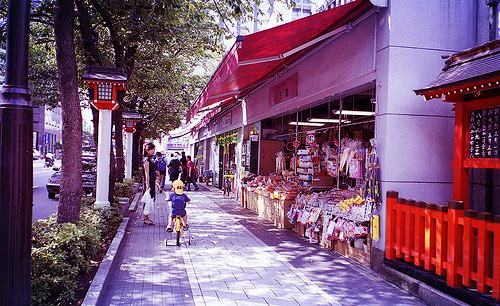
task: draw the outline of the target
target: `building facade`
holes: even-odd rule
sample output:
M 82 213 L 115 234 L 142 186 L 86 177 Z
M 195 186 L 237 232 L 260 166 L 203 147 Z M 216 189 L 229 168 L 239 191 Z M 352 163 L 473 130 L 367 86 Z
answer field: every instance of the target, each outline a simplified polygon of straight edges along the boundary
M 358 153 L 376 150 L 379 172 L 377 193 L 380 198 L 373 213 L 380 223 L 378 235 L 370 240 L 369 263 L 376 270 L 381 266 L 386 248 L 387 192 L 397 190 L 399 197 L 432 203 L 445 204 L 452 198 L 453 184 L 453 172 L 450 162 L 453 158 L 455 115 L 452 104 L 434 100 L 424 101 L 412 91 L 427 85 L 441 72 L 443 65 L 442 58 L 490 40 L 490 16 L 498 16 L 497 1 L 390 1 L 365 1 L 359 0 L 340 5 L 332 2 L 324 5 L 334 7 L 319 14 L 332 14 L 323 23 L 339 18 L 335 24 L 317 35 L 306 38 L 293 48 L 283 51 L 278 58 L 266 53 L 265 37 L 247 35 L 240 43 L 238 68 L 226 74 L 216 72 L 207 93 L 199 104 L 202 110 L 218 106 L 218 113 L 192 128 L 191 149 L 203 148 L 204 169 L 213 171 L 219 186 L 223 176 L 234 164 L 237 186 L 241 187 L 243 178 L 250 173 L 265 175 L 275 171 L 274 163 L 280 151 L 294 155 L 301 149 L 319 142 L 310 135 L 323 138 L 322 142 L 343 151 L 345 139 L 359 141 Z M 233 84 L 242 71 L 259 75 L 238 87 Z M 276 30 L 276 34 L 297 31 L 304 27 L 297 23 L 291 23 Z M 324 180 L 325 184 L 333 186 L 340 181 L 339 169 L 332 167 L 333 181 Z M 346 180 L 354 189 L 363 180 L 346 172 Z M 315 14 L 305 19 L 314 24 L 321 16 Z M 314 179 L 307 181 L 308 172 L 304 172 L 304 182 L 314 184 Z M 338 120 L 335 124 L 313 125 L 319 122 L 334 122 Z M 498 33 L 498 22 L 493 22 L 494 32 Z M 350 115 L 362 111 L 365 117 Z M 270 68 L 272 60 L 281 64 Z M 336 166 L 341 166 L 341 160 L 335 160 Z M 228 55 L 223 61 L 221 67 L 228 61 Z M 250 59 L 245 56 L 259 54 Z M 316 175 L 316 169 L 309 174 Z M 261 72 L 269 68 L 268 73 Z M 274 36 L 276 42 L 280 37 Z

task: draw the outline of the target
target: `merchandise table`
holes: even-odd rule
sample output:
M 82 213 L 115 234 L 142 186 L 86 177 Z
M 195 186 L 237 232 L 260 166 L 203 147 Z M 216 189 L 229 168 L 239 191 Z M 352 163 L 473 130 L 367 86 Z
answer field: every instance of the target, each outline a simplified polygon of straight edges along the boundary
M 286 215 L 291 206 L 295 203 L 295 199 L 278 199 L 272 198 L 259 190 L 253 190 L 242 186 L 242 207 L 250 209 L 259 216 L 273 223 L 277 228 L 293 228 Z

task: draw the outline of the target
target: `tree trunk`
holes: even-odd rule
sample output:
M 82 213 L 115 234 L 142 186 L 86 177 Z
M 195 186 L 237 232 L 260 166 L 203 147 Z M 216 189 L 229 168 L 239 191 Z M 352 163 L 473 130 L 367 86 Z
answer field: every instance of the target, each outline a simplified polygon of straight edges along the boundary
M 81 200 L 83 192 L 82 187 L 82 164 L 81 160 L 82 144 L 82 118 L 78 93 L 78 88 L 77 69 L 75 51 L 73 40 L 73 25 L 75 16 L 74 11 L 74 0 L 57 0 L 54 22 L 54 27 L 59 77 L 59 84 L 61 97 L 62 115 L 62 134 L 63 142 L 62 146 L 63 150 L 62 161 L 62 179 L 60 189 L 60 194 L 57 223 L 71 222 L 76 223 L 80 217 Z
M 114 195 L 115 181 L 116 173 L 115 160 L 115 156 L 114 152 L 113 147 L 111 147 L 110 154 L 110 171 L 109 190 L 108 199 L 110 203 L 114 203 Z
M 98 142 L 99 121 L 99 112 L 95 107 L 91 106 L 92 114 L 92 121 L 94 129 L 93 139 L 94 141 L 94 146 L 98 147 L 97 146 Z M 97 150 L 96 151 L 97 153 Z
M 116 182 L 123 182 L 125 171 L 125 163 L 123 149 L 123 131 L 122 108 L 120 107 L 119 109 L 113 112 L 113 120 L 115 128 L 116 164 Z
M 140 149 L 142 146 L 140 142 L 141 140 L 140 133 L 136 132 L 133 135 L 133 139 L 132 160 L 132 175 L 134 178 L 134 174 L 138 173 L 140 169 L 141 165 L 141 159 L 142 153 Z

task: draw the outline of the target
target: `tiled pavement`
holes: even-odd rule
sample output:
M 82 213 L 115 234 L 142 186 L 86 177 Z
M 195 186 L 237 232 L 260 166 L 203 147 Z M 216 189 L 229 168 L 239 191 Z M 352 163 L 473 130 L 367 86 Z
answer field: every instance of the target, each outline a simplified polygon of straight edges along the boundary
M 142 224 L 141 209 L 132 215 L 123 243 L 115 259 L 115 264 L 99 299 L 98 305 L 303 305 L 423 305 L 421 301 L 383 280 L 368 268 L 362 267 L 331 251 L 327 251 L 316 245 L 312 245 L 289 230 L 279 230 L 240 206 L 238 202 L 223 198 L 221 192 L 214 189 L 209 190 L 203 187 L 199 191 L 187 193 L 192 201 L 187 208 L 192 240 L 191 245 L 175 246 L 172 240 L 165 246 L 165 228 L 168 214 L 164 193 L 158 194 L 155 213 L 152 217 L 156 222 L 155 227 Z

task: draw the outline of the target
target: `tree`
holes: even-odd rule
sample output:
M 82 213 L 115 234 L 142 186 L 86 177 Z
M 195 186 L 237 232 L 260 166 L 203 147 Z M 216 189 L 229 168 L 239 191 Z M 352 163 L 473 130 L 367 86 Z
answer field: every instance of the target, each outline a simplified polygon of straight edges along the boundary
M 124 68 L 129 76 L 129 89 L 121 102 L 122 108 L 141 112 L 146 119 L 139 127 L 144 137 L 157 137 L 178 126 L 185 110 L 196 97 L 211 73 L 204 74 L 196 73 L 199 64 L 213 59 L 217 63 L 222 53 L 222 41 L 227 32 L 227 26 L 242 16 L 252 18 L 255 1 L 229 0 L 224 1 L 158 0 L 113 1 L 103 0 L 40 0 L 33 3 L 32 22 L 32 39 L 36 40 L 32 45 L 32 62 L 33 100 L 38 103 L 57 105 L 60 96 L 63 112 L 63 182 L 61 189 L 59 218 L 61 222 L 74 221 L 81 202 L 81 179 L 80 156 L 82 143 L 80 106 L 78 98 L 78 75 L 82 75 L 85 65 L 104 65 Z M 0 44 L 6 41 L 2 16 L 6 16 L 7 0 L 0 0 Z M 118 132 L 116 141 L 117 147 L 117 160 L 122 162 L 121 136 Z M 116 116 L 115 131 L 121 132 L 120 116 Z M 57 73 L 52 60 L 57 48 Z M 73 38 L 73 30 L 79 30 L 79 36 Z M 59 90 L 55 87 L 57 75 L 59 80 Z M 117 164 L 119 172 L 123 172 L 121 165 Z M 64 161 L 73 161 L 69 166 Z
M 74 43 L 73 27 L 75 15 L 73 10 L 74 6 L 74 0 L 57 0 L 54 21 L 54 30 L 56 46 L 56 54 L 59 77 L 59 89 L 61 97 L 61 101 L 63 128 L 62 135 L 63 139 L 62 176 L 60 196 L 60 202 L 58 210 L 58 222 L 77 222 L 79 218 L 81 202 L 81 198 L 83 193 L 82 184 L 82 165 L 81 161 L 82 143 L 82 120 L 78 90 L 77 66 Z

